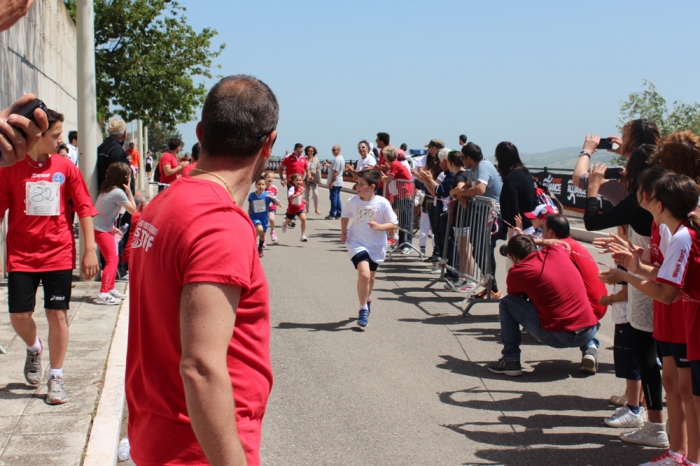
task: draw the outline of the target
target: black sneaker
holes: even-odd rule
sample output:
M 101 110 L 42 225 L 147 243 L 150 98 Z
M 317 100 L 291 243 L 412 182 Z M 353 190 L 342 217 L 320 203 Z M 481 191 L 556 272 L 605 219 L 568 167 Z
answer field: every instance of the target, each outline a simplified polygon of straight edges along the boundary
M 424 262 L 438 262 L 441 260 L 440 256 L 434 255 L 433 255 L 424 260 Z
M 580 370 L 583 373 L 592 374 L 596 374 L 598 365 L 597 359 L 598 353 L 598 348 L 594 346 L 589 346 L 583 353 Z
M 503 374 L 514 377 L 522 375 L 522 371 L 520 362 L 515 360 L 511 361 L 506 360 L 502 358 L 496 362 L 492 363 L 487 366 L 489 371 L 499 374 Z
M 296 223 L 297 222 L 293 221 L 287 226 L 290 228 L 295 228 L 296 224 Z
M 329 215 L 325 217 L 325 220 L 333 220 L 337 217 Z

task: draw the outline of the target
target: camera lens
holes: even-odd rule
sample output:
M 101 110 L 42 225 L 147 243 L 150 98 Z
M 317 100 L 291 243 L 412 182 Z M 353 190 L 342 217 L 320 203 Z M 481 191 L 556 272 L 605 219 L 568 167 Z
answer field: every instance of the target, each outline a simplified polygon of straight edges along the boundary
M 499 251 L 500 255 L 504 256 L 502 257 L 507 257 L 507 244 L 504 244 L 500 246 Z

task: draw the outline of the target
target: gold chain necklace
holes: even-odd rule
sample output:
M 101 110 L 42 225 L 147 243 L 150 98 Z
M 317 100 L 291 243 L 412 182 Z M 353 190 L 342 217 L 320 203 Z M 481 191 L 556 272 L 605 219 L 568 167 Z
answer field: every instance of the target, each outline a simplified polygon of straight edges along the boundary
M 227 190 L 235 206 L 236 205 L 237 205 L 232 191 L 230 187 L 223 177 L 215 173 L 195 167 L 192 171 L 197 171 L 203 173 L 208 174 L 215 177 L 221 181 L 223 183 Z

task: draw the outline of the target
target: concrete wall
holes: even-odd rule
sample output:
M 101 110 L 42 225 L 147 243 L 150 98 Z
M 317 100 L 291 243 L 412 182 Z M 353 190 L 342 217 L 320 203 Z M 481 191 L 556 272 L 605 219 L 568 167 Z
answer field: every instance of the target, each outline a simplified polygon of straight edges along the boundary
M 31 92 L 44 101 L 48 107 L 65 115 L 64 138 L 66 143 L 68 131 L 77 129 L 76 27 L 69 15 L 62 0 L 36 0 L 26 16 L 8 30 L 0 34 L 0 108 L 5 108 L 24 93 Z

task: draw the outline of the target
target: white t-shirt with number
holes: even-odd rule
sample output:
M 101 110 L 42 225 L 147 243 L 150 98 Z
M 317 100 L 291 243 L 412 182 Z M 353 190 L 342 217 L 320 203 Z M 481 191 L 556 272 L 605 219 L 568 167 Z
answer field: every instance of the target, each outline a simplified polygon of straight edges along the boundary
M 346 244 L 350 258 L 366 250 L 371 260 L 379 264 L 383 262 L 386 256 L 387 240 L 386 231 L 372 230 L 369 226 L 370 221 L 374 221 L 378 224 L 390 223 L 398 224 L 398 220 L 388 200 L 380 196 L 376 196 L 370 201 L 364 201 L 357 195 L 350 198 L 343 210 L 342 217 L 351 219 L 352 223 L 348 229 Z

